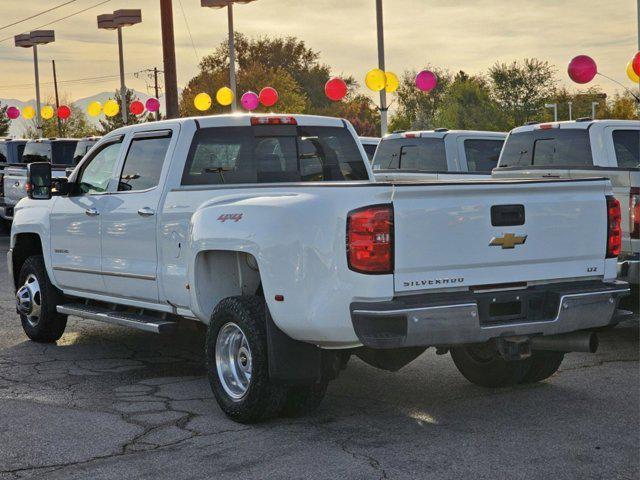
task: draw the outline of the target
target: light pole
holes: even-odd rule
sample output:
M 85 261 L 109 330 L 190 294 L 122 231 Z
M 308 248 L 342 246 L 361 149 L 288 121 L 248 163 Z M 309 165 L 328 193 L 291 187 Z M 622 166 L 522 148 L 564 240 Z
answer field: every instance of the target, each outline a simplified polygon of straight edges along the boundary
M 558 120 L 558 116 L 557 103 L 553 103 L 551 104 L 545 104 L 545 107 L 548 108 L 553 108 L 554 112 L 554 122 L 557 122 Z
M 126 94 L 127 92 L 125 82 L 122 30 L 123 27 L 130 26 L 141 23 L 142 19 L 141 14 L 141 10 L 137 9 L 123 9 L 112 12 L 112 14 L 104 14 L 97 17 L 98 29 L 117 30 L 119 57 L 120 81 L 121 109 L 123 124 L 127 126 L 128 120 L 128 115 L 126 101 Z
M 596 118 L 596 108 L 598 107 L 599 103 L 600 102 L 593 102 L 591 103 L 592 111 L 592 119 L 595 120 Z
M 567 103 L 568 105 L 568 109 L 569 121 L 573 120 L 572 119 L 572 101 L 568 101 Z
M 386 71 L 385 66 L 384 30 L 383 25 L 383 7 L 382 0 L 376 0 L 376 12 L 377 34 L 378 56 L 378 68 L 383 71 Z M 386 96 L 386 90 L 384 87 L 380 92 L 380 104 L 381 126 L 381 136 L 385 137 L 388 127 L 388 110 Z
M 43 133 L 41 121 L 40 89 L 39 80 L 38 59 L 37 46 L 44 44 L 55 42 L 55 35 L 53 30 L 36 30 L 29 33 L 21 34 L 14 37 L 15 46 L 25 48 L 33 48 L 33 55 L 35 79 L 36 99 L 36 129 L 39 137 L 41 137 Z
M 209 8 L 218 8 L 216 9 L 227 7 L 228 13 L 228 32 L 229 56 L 230 72 L 229 77 L 230 83 L 230 87 L 233 93 L 232 112 L 237 111 L 237 87 L 235 65 L 235 51 L 233 13 L 233 3 L 245 4 L 256 0 L 201 0 L 201 6 Z

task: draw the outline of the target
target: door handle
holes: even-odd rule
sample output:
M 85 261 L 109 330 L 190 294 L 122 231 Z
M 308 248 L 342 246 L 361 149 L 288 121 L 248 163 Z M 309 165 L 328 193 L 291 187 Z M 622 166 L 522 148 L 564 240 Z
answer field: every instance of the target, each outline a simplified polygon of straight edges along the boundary
M 99 215 L 99 211 L 97 209 L 93 208 L 90 208 L 85 210 L 86 215 L 91 216 L 97 216 Z
M 138 214 L 143 217 L 152 216 L 155 214 L 155 211 L 149 207 L 143 207 L 138 210 Z

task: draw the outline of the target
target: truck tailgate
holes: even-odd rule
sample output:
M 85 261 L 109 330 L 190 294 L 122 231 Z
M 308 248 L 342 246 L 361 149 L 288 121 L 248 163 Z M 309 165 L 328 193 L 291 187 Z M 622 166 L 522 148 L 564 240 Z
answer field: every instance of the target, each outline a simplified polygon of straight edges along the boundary
M 450 288 L 590 277 L 601 277 L 604 273 L 607 233 L 606 193 L 609 184 L 604 180 L 571 180 L 549 181 L 506 180 L 468 183 L 417 185 L 394 185 L 393 201 L 395 230 L 395 291 L 402 292 Z

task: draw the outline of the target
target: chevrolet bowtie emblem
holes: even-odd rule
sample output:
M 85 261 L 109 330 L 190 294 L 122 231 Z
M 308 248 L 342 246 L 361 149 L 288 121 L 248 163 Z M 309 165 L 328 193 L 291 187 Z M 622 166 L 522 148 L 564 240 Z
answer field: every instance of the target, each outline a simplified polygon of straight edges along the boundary
M 488 246 L 500 246 L 504 249 L 514 249 L 515 245 L 519 245 L 524 244 L 527 238 L 527 235 L 519 236 L 511 233 L 507 233 L 500 237 L 493 237 Z

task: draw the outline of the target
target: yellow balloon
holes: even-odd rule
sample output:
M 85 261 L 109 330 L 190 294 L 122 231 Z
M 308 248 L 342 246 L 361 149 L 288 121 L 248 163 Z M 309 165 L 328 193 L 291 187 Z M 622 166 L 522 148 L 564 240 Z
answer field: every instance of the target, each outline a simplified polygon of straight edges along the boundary
M 635 83 L 640 83 L 640 78 L 635 72 L 633 68 L 632 61 L 629 61 L 627 65 L 626 71 L 627 75 L 632 82 Z
M 110 117 L 116 116 L 119 113 L 120 109 L 118 102 L 112 99 L 108 99 L 104 104 L 103 108 L 105 116 Z
M 230 88 L 226 87 L 222 87 L 217 91 L 216 95 L 216 99 L 219 104 L 225 106 L 231 105 L 233 101 L 234 97 L 233 92 Z
M 391 72 L 385 72 L 386 82 L 386 92 L 391 93 L 395 92 L 398 89 L 399 85 L 399 80 L 396 74 Z
M 53 107 L 47 105 L 42 108 L 41 113 L 41 117 L 46 120 L 53 118 L 55 112 L 54 111 Z
M 200 111 L 205 111 L 210 108 L 212 104 L 212 100 L 210 96 L 206 93 L 201 93 L 196 95 L 194 99 L 194 106 Z
M 35 109 L 31 106 L 25 106 L 22 111 L 23 117 L 26 119 L 33 119 L 35 116 Z
M 366 85 L 370 90 L 375 91 L 380 91 L 385 88 L 386 84 L 386 77 L 385 72 L 379 69 L 373 69 L 367 73 L 365 80 Z
M 87 110 L 88 114 L 93 117 L 96 117 L 101 114 L 102 108 L 101 102 L 95 101 L 93 102 L 92 102 L 88 105 Z

